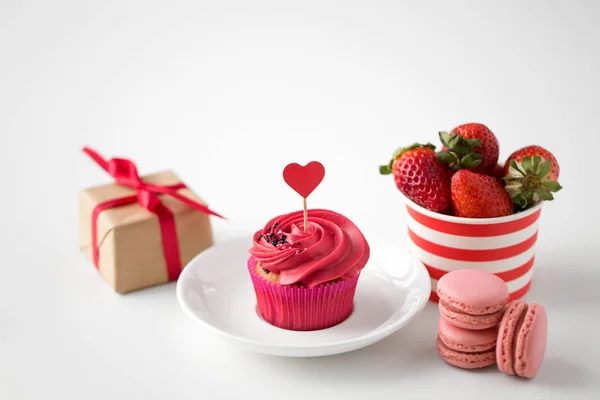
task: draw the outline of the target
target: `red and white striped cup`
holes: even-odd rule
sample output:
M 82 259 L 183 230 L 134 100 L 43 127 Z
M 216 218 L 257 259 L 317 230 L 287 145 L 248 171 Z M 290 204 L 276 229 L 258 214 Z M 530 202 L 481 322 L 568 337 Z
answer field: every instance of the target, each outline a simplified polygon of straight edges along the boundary
M 503 217 L 483 219 L 464 218 L 435 213 L 420 206 L 406 198 L 407 220 L 410 252 L 425 265 L 429 273 L 432 285 L 430 300 L 435 302 L 439 300 L 436 293 L 437 281 L 447 272 L 459 269 L 479 269 L 493 273 L 507 282 L 510 294 L 510 300 L 519 299 L 527 293 L 531 284 L 535 254 L 535 246 L 538 235 L 538 223 L 541 212 L 542 203 L 526 211 Z

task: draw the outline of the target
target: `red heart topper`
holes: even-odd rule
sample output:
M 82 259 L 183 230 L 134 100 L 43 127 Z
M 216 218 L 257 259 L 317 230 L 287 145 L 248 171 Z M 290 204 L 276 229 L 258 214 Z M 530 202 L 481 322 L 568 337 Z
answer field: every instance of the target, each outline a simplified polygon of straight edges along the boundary
M 313 161 L 304 166 L 302 166 L 296 163 L 292 163 L 286 166 L 283 171 L 283 177 L 286 183 L 299 194 L 304 198 L 307 198 L 321 182 L 324 179 L 325 169 L 321 162 Z

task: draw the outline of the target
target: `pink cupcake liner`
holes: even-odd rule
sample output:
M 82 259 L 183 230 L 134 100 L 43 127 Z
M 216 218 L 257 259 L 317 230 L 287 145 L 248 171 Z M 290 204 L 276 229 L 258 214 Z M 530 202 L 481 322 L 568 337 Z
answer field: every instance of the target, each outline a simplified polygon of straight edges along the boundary
M 266 280 L 255 272 L 257 260 L 251 256 L 248 261 L 248 268 L 256 294 L 258 313 L 264 320 L 277 327 L 284 329 L 298 331 L 307 331 L 325 329 L 336 325 L 344 321 L 352 314 L 354 306 L 354 297 L 359 275 L 352 279 L 318 285 L 311 289 L 304 287 L 274 284 Z

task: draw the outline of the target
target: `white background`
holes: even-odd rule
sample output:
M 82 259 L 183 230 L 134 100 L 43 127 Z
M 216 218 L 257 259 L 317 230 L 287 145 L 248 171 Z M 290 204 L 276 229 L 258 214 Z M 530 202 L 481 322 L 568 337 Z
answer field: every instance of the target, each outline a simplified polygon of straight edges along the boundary
M 26 2 L 0 1 L 0 164 L 1 168 L 0 399 L 192 399 L 259 395 L 263 399 L 343 396 L 347 399 L 382 398 L 429 398 L 435 394 L 466 398 L 594 398 L 600 390 L 597 335 L 599 302 L 598 183 L 597 160 L 600 72 L 600 3 L 591 1 L 318 2 L 82 1 Z M 535 143 L 551 149 L 560 161 L 562 190 L 543 210 L 534 283 L 527 299 L 547 306 L 550 327 L 546 360 L 536 380 L 521 381 L 492 370 L 469 373 L 443 364 L 434 351 L 437 310 L 431 303 L 415 321 L 383 342 L 353 353 L 318 359 L 284 359 L 239 352 L 207 333 L 183 314 L 176 301 L 174 283 L 124 296 L 114 294 L 78 250 L 78 190 L 110 181 L 80 150 L 83 145 L 91 145 L 107 157 L 122 156 L 135 160 L 143 174 L 171 167 L 217 211 L 229 217 L 228 222 L 212 219 L 217 241 L 257 229 L 270 217 L 301 208 L 301 200 L 280 178 L 286 163 L 319 160 L 327 167 L 326 179 L 309 199 L 309 207 L 333 208 L 353 219 L 368 235 L 377 234 L 405 247 L 402 201 L 390 178 L 378 175 L 378 164 L 386 163 L 396 147 L 414 142 L 436 141 L 436 132 L 471 120 L 485 123 L 499 136 L 502 159 L 519 146 Z

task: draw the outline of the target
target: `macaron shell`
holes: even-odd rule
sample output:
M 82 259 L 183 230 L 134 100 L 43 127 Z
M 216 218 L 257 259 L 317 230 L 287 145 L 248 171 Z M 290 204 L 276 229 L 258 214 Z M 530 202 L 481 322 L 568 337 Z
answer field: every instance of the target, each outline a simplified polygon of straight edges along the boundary
M 461 352 L 473 353 L 489 351 L 494 349 L 496 345 L 497 333 L 497 328 L 493 328 L 481 330 L 470 330 L 457 327 L 448 322 L 441 317 L 438 324 L 438 335 L 443 344 L 450 349 Z
M 547 314 L 543 306 L 536 304 L 531 304 L 528 309 L 516 340 L 514 369 L 517 375 L 526 378 L 532 378 L 536 376 L 541 366 L 543 361 L 547 343 Z
M 465 313 L 473 315 L 482 315 L 494 313 L 503 309 L 508 302 L 509 292 L 507 284 L 499 277 L 491 273 L 475 269 L 463 269 L 450 272 L 441 277 L 437 285 L 437 293 L 441 301 L 443 301 L 452 308 Z
M 490 351 L 482 353 L 464 353 L 453 350 L 449 348 L 443 343 L 438 336 L 436 343 L 438 353 L 443 360 L 447 363 L 454 366 L 465 369 L 474 369 L 487 367 L 495 364 L 495 351 Z
M 438 306 L 441 315 L 446 321 L 459 328 L 477 330 L 488 329 L 496 326 L 502 320 L 503 310 L 491 314 L 483 315 L 471 315 L 460 312 L 449 307 L 447 305 L 440 301 Z
M 514 345 L 517 334 L 516 330 L 520 327 L 524 315 L 528 308 L 527 304 L 519 299 L 510 303 L 507 307 L 499 326 L 496 348 L 496 355 L 498 367 L 500 371 L 510 375 L 514 375 L 514 370 L 513 366 L 514 360 Z

